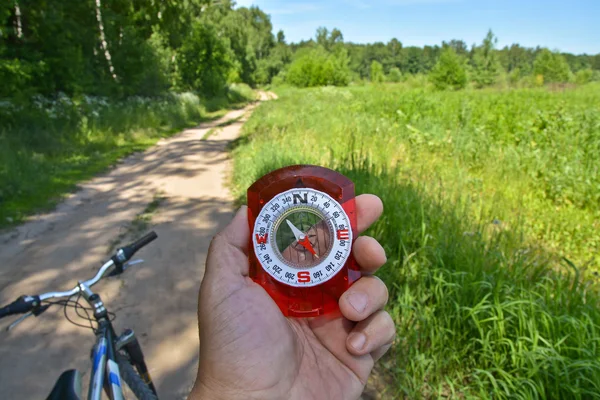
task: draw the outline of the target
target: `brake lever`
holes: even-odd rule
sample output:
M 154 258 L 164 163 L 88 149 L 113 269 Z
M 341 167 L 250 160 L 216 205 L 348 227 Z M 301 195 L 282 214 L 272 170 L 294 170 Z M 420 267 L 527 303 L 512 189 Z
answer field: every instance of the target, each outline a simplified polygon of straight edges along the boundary
M 24 314 L 17 319 L 9 325 L 6 329 L 6 331 L 9 331 L 13 329 L 18 325 L 24 321 L 26 319 L 31 316 L 38 316 L 47 310 L 51 305 L 52 304 L 46 304 Z
M 21 316 L 9 325 L 6 329 L 7 332 L 13 329 L 27 318 L 33 315 L 33 312 L 29 312 Z
M 120 275 L 123 272 L 130 267 L 137 264 L 143 263 L 145 261 L 142 259 L 135 259 L 137 260 L 132 260 L 125 263 L 123 265 L 120 271 L 116 268 L 113 269 L 108 275 L 108 277 L 112 277 Z
M 143 263 L 146 262 L 142 259 L 135 259 L 137 260 L 132 260 L 128 262 L 123 265 L 123 270 L 125 270 L 134 265 Z

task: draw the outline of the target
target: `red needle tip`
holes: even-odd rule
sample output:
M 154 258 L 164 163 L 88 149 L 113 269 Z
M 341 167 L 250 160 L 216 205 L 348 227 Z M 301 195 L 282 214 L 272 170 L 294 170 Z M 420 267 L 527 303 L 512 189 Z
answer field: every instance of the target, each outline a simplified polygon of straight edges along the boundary
M 307 250 L 314 256 L 317 258 L 319 258 L 311 244 L 307 235 L 302 239 L 297 242 L 301 245 Z

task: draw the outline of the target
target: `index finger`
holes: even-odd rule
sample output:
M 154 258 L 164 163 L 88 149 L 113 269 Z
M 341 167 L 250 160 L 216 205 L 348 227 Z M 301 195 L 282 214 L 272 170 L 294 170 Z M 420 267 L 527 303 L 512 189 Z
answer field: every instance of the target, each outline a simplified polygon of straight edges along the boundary
M 381 200 L 378 196 L 370 194 L 362 194 L 355 198 L 357 218 L 357 229 L 359 234 L 360 234 L 370 227 L 381 215 L 383 211 L 383 204 Z

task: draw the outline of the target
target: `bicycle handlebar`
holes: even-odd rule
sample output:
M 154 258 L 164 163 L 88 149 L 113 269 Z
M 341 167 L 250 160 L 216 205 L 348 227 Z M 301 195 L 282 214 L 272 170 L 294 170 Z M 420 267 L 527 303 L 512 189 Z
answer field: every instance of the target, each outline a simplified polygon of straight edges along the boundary
M 40 298 L 37 296 L 20 296 L 17 300 L 10 304 L 0 309 L 0 318 L 16 314 L 22 314 L 31 311 L 32 308 L 40 304 Z
M 22 296 L 7 306 L 0 308 L 0 319 L 7 316 L 17 314 L 24 314 L 40 306 L 41 302 L 52 298 L 69 297 L 73 296 L 81 291 L 82 286 L 91 287 L 101 280 L 107 271 L 114 266 L 117 268 L 119 273 L 123 271 L 123 264 L 127 262 L 136 252 L 157 238 L 157 234 L 153 231 L 143 237 L 132 243 L 117 250 L 116 254 L 108 261 L 102 265 L 94 277 L 86 281 L 80 283 L 74 288 L 68 291 L 60 292 L 50 292 L 35 296 Z
M 152 231 L 136 241 L 118 250 L 117 252 L 111 259 L 117 267 L 117 268 L 122 269 L 122 264 L 129 260 L 135 253 L 148 244 L 157 238 L 157 234 L 153 231 Z

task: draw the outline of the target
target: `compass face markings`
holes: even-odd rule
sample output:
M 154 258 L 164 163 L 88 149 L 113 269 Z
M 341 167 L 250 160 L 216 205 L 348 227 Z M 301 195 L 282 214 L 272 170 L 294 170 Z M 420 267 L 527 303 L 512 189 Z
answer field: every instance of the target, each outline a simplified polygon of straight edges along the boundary
M 326 282 L 342 269 L 350 254 L 352 239 L 352 232 L 349 219 L 340 204 L 325 193 L 309 188 L 296 188 L 278 194 L 264 205 L 256 219 L 252 236 L 255 253 L 262 267 L 275 279 L 290 286 L 301 287 L 315 286 Z

